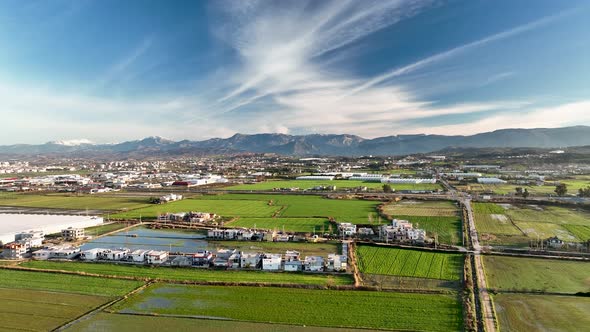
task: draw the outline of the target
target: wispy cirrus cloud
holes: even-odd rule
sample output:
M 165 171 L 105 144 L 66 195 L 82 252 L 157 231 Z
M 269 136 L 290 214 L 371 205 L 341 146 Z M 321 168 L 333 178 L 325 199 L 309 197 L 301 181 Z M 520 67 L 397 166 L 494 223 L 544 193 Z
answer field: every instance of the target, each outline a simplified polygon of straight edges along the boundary
M 239 61 L 230 74 L 229 87 L 212 108 L 219 109 L 215 117 L 225 119 L 229 126 L 235 125 L 238 131 L 257 132 L 266 127 L 259 118 L 252 119 L 249 115 L 252 108 L 257 109 L 256 114 L 266 114 L 276 125 L 294 132 L 348 132 L 370 137 L 391 134 L 407 128 L 408 121 L 441 116 L 507 110 L 527 110 L 532 101 L 497 100 L 489 102 L 465 103 L 438 106 L 436 101 L 424 99 L 396 79 L 473 50 L 541 27 L 569 14 L 569 11 L 542 18 L 439 53 L 370 78 L 359 77 L 346 70 L 333 69 L 325 59 L 336 55 L 354 42 L 382 29 L 430 9 L 434 4 L 430 1 L 381 1 L 373 3 L 349 1 L 322 2 L 320 7 L 309 12 L 309 3 L 291 2 L 289 8 L 275 8 L 259 1 L 249 1 L 238 7 L 226 6 L 222 11 L 227 22 L 217 33 L 239 56 Z M 510 77 L 514 72 L 503 72 L 492 76 L 480 84 L 486 85 Z
M 127 139 L 151 135 L 195 139 L 244 133 L 270 132 L 293 133 L 351 133 L 368 137 L 421 132 L 445 134 L 469 133 L 512 126 L 523 126 L 522 121 L 527 121 L 527 126 L 544 127 L 590 121 L 583 113 L 584 102 L 571 102 L 550 108 L 539 107 L 535 98 L 511 98 L 439 100 L 428 97 L 424 90 L 441 90 L 433 81 L 441 73 L 453 72 L 457 79 L 437 82 L 446 90 L 459 90 L 465 86 L 484 87 L 522 74 L 509 66 L 481 72 L 478 80 L 471 79 L 460 61 L 451 61 L 484 47 L 491 46 L 551 24 L 573 12 L 567 11 L 540 18 L 482 38 L 457 45 L 448 44 L 444 50 L 410 63 L 398 62 L 394 55 L 386 69 L 373 75 L 358 69 L 373 59 L 369 56 L 363 57 L 362 64 L 347 61 L 358 52 L 370 51 L 371 43 L 364 44 L 372 35 L 423 14 L 428 14 L 442 2 L 433 0 L 386 0 L 280 1 L 244 0 L 211 3 L 211 32 L 221 43 L 219 54 L 232 53 L 231 61 L 211 61 L 211 67 L 197 77 L 194 84 L 180 87 L 172 82 L 157 82 L 158 88 L 139 87 L 127 96 L 125 88 L 136 83 L 148 73 L 169 69 L 176 60 L 163 41 L 150 35 L 110 54 L 109 64 L 94 78 L 80 84 L 88 89 L 69 90 L 54 86 L 42 88 L 33 84 L 16 84 L 0 77 L 0 97 L 3 112 L 8 130 L 0 134 L 0 140 L 22 134 L 42 132 L 42 126 L 52 126 L 54 139 L 86 137 L 98 142 Z M 26 125 L 28 118 L 40 119 L 36 125 Z M 438 122 L 431 120 L 452 117 L 452 121 Z M 410 81 L 419 77 L 421 84 L 411 85 Z

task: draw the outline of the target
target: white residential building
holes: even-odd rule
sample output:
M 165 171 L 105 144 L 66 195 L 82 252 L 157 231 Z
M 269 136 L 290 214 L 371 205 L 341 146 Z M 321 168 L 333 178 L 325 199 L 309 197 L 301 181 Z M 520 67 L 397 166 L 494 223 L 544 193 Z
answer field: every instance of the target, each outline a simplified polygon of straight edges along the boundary
M 94 249 L 90 249 L 82 251 L 81 250 L 80 257 L 82 260 L 93 261 L 98 260 L 102 253 L 108 249 L 96 248 L 92 248 Z
M 80 228 L 68 227 L 67 229 L 63 229 L 61 232 L 62 236 L 65 240 L 70 241 L 76 240 L 84 237 L 85 236 L 85 232 L 84 228 Z
M 159 251 L 151 250 L 145 254 L 147 264 L 160 264 L 164 263 L 168 260 L 168 256 L 169 256 L 168 252 L 163 251 Z
M 347 255 L 329 254 L 328 257 L 327 271 L 334 271 L 338 272 L 342 271 L 346 271 L 347 267 Z
M 281 269 L 282 257 L 280 254 L 264 254 L 262 260 L 262 268 L 263 270 L 272 271 L 277 271 Z
M 324 269 L 324 258 L 320 256 L 306 256 L 305 258 L 304 265 L 304 269 L 305 271 L 316 272 L 323 271 Z
M 243 268 L 258 268 L 260 265 L 262 257 L 262 254 L 258 253 L 243 253 L 242 251 L 240 259 L 240 267 Z
M 128 256 L 134 262 L 140 263 L 141 262 L 145 262 L 147 258 L 146 255 L 149 251 L 150 250 L 143 250 L 140 249 L 132 251 Z
M 353 236 L 355 235 L 357 231 L 357 227 L 355 224 L 349 223 L 339 223 L 338 226 L 339 235 L 348 237 Z

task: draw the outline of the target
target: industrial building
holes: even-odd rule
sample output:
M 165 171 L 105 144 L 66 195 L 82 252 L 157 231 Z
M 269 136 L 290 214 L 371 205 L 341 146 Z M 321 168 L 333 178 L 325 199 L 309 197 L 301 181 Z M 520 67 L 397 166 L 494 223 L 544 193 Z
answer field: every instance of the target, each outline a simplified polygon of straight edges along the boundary
M 44 234 L 60 233 L 64 229 L 71 227 L 76 228 L 85 228 L 99 225 L 103 223 L 103 218 L 94 216 L 51 215 L 29 214 L 0 214 L 0 242 L 5 244 L 14 241 L 16 234 L 26 232 L 30 230 L 40 231 Z

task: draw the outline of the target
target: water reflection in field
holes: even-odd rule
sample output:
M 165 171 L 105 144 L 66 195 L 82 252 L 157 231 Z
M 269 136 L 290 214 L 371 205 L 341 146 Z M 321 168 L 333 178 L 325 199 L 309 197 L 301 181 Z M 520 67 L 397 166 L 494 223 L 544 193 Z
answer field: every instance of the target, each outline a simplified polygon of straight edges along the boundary
M 123 231 L 107 236 L 95 239 L 82 245 L 81 249 L 86 250 L 94 248 L 128 248 L 132 250 L 141 249 L 150 250 L 148 249 L 178 252 L 191 253 L 201 249 L 208 249 L 208 243 L 206 240 L 206 236 L 202 233 L 186 231 L 168 230 L 158 230 L 139 227 L 127 231 Z

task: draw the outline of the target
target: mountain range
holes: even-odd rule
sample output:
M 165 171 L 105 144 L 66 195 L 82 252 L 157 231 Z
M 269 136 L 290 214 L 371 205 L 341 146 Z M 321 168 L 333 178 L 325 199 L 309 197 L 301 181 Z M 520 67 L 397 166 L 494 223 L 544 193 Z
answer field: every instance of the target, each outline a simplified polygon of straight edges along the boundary
M 488 148 L 492 147 L 503 148 L 529 147 L 534 148 L 560 148 L 574 146 L 590 145 L 590 126 L 574 126 L 561 128 L 515 129 L 504 129 L 467 136 L 457 135 L 452 136 L 419 134 L 413 135 L 399 135 L 367 139 L 358 136 L 345 134 L 312 134 L 308 135 L 266 134 L 254 134 L 250 135 L 238 134 L 228 138 L 216 138 L 200 141 L 192 141 L 188 140 L 174 141 L 158 137 L 149 137 L 141 140 L 129 141 L 116 144 L 94 144 L 87 140 L 56 141 L 38 145 L 21 144 L 0 146 L 0 155 L 37 155 L 94 156 L 107 155 L 130 156 L 136 157 L 162 155 L 201 155 L 249 153 L 272 153 L 297 156 L 322 155 L 343 156 L 378 155 L 402 155 L 420 153 L 428 153 L 450 148 Z

